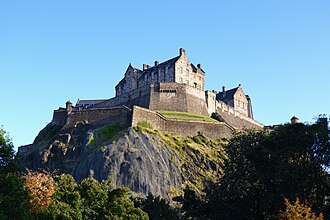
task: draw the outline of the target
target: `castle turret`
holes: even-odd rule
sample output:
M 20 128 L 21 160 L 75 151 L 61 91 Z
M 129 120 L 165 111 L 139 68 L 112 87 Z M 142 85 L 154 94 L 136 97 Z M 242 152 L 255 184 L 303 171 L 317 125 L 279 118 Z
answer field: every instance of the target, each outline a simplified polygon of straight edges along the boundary
M 68 114 L 70 114 L 72 110 L 72 103 L 69 99 L 66 103 L 66 109 Z
M 289 120 L 291 120 L 291 124 L 295 124 L 299 123 L 299 118 L 298 118 L 295 116 L 294 116 Z

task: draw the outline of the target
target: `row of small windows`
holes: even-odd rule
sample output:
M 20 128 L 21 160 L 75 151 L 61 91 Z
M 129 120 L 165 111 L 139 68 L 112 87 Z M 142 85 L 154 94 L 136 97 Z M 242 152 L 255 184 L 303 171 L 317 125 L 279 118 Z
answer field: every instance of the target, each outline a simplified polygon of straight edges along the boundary
M 163 72 L 164 74 L 164 69 L 158 69 L 158 79 L 160 79 L 162 74 Z M 151 75 L 151 80 L 154 80 L 155 79 L 157 74 L 155 73 L 157 72 L 152 72 Z M 149 82 L 149 78 L 150 78 L 149 74 L 146 74 L 145 77 L 145 82 Z M 168 68 L 166 65 L 165 70 L 165 75 L 169 74 L 168 73 Z M 170 75 L 169 78 L 170 82 L 172 79 L 172 78 Z

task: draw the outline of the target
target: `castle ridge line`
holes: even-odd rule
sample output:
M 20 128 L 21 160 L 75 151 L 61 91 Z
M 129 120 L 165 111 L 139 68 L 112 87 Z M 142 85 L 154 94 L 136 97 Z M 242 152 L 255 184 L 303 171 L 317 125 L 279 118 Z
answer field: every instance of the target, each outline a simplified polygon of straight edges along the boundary
M 227 90 L 224 85 L 221 92 L 211 91 L 204 91 L 205 73 L 200 64 L 195 65 L 189 62 L 184 49 L 180 48 L 178 56 L 161 63 L 155 60 L 154 67 L 143 63 L 143 71 L 129 64 L 123 79 L 115 86 L 116 96 L 110 99 L 100 100 L 78 100 L 76 105 L 72 106 L 71 102 L 66 102 L 66 108 L 60 108 L 54 111 L 52 123 L 58 125 L 69 127 L 74 126 L 80 121 L 84 121 L 96 126 L 111 123 L 118 121 L 129 126 L 136 126 L 139 121 L 146 120 L 150 122 L 156 130 L 167 131 L 182 134 L 195 134 L 199 131 L 203 131 L 205 135 L 214 138 L 228 137 L 235 130 L 245 128 L 255 128 L 259 129 L 265 126 L 253 119 L 252 103 L 250 97 L 244 94 L 241 84 L 235 88 Z M 165 119 L 156 114 L 155 110 L 163 110 L 195 113 L 209 116 L 216 111 L 225 121 L 224 123 L 204 122 L 195 122 Z

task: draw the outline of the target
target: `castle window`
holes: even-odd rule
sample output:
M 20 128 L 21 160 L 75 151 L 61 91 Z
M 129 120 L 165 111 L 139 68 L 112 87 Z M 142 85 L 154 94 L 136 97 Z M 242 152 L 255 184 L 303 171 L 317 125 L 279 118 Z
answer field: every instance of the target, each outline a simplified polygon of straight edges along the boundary
M 180 72 L 182 75 L 183 71 L 183 68 L 181 66 L 180 68 Z
M 145 82 L 149 81 L 148 80 L 148 75 L 145 75 Z
M 183 83 L 183 79 L 184 78 L 180 77 L 180 83 Z
M 161 76 L 161 69 L 158 69 L 158 78 L 162 77 Z
M 188 78 L 189 74 L 189 69 L 186 69 L 186 75 Z
M 152 80 L 154 80 L 155 76 L 155 72 L 152 72 Z
M 197 84 L 198 83 L 194 82 L 194 87 L 197 88 Z
M 165 69 L 165 74 L 168 74 L 168 66 L 166 66 Z

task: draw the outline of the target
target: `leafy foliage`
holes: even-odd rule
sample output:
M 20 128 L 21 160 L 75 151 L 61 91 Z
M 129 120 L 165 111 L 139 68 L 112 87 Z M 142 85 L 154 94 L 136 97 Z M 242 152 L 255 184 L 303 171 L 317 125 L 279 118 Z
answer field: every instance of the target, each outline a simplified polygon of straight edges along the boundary
M 25 182 L 25 186 L 24 184 L 25 190 L 26 188 L 28 192 L 30 197 L 29 202 L 31 213 L 37 216 L 41 213 L 43 209 L 48 207 L 52 201 L 52 196 L 55 190 L 54 181 L 50 173 L 44 172 L 33 172 L 28 170 L 28 173 L 24 176 Z
M 145 198 L 140 198 L 136 199 L 135 204 L 148 214 L 150 220 L 176 220 L 181 218 L 181 217 L 176 209 L 170 206 L 168 202 L 166 200 L 159 197 L 155 197 L 151 194 L 147 194 L 149 195 Z
M 283 220 L 323 220 L 323 215 L 321 214 L 318 216 L 316 216 L 316 214 L 311 212 L 311 208 L 305 204 L 301 204 L 299 198 L 296 198 L 296 201 L 292 203 L 290 203 L 288 199 L 285 198 L 285 202 L 286 210 L 280 214 L 280 219 Z
M 214 111 L 211 115 L 211 119 L 212 118 L 220 122 L 225 122 L 225 121 L 219 113 L 215 112 Z
M 197 198 L 194 196 L 185 202 L 191 202 L 195 200 L 200 201 L 199 206 L 191 210 L 189 205 L 183 207 L 187 216 L 199 216 L 192 213 L 197 211 L 201 217 L 205 213 L 205 218 L 212 219 L 276 219 L 280 210 L 284 210 L 283 196 L 287 198 L 291 201 L 298 197 L 310 204 L 312 210 L 318 213 L 322 212 L 325 216 L 329 216 L 329 207 L 330 189 L 329 174 L 324 170 L 328 166 L 329 150 L 329 135 L 328 120 L 321 118 L 313 125 L 295 124 L 291 124 L 280 126 L 271 132 L 263 131 L 247 130 L 237 134 L 231 139 L 229 145 L 225 148 L 229 159 L 225 161 L 224 170 L 224 176 L 215 184 L 210 183 L 205 191 L 206 197 Z
M 24 187 L 24 181 L 21 177 L 20 173 L 18 172 L 19 166 L 16 159 L 14 157 L 15 153 L 13 149 L 13 145 L 9 137 L 3 129 L 4 128 L 0 128 L 0 219 L 30 219 L 30 215 L 28 211 L 28 207 L 26 202 L 28 199 L 28 194 Z
M 71 175 L 63 174 L 63 175 L 54 177 L 56 184 L 56 190 L 52 197 L 52 202 L 47 208 L 43 210 L 43 218 L 48 219 L 138 219 L 142 219 L 140 220 L 148 219 L 148 215 L 139 208 L 135 208 L 133 201 L 129 198 L 131 191 L 124 187 L 116 188 L 109 191 L 109 182 L 105 181 L 99 182 L 92 178 L 85 179 L 79 184 L 76 183 Z

